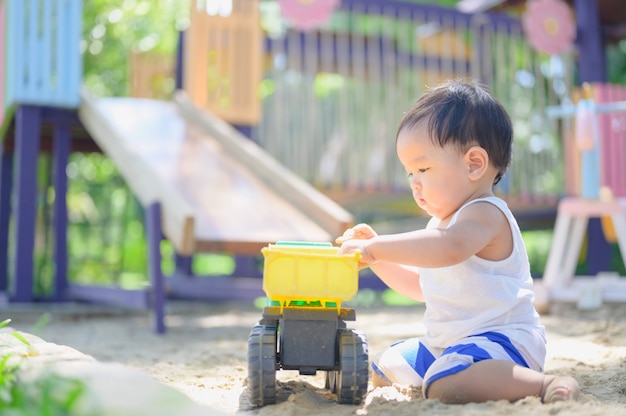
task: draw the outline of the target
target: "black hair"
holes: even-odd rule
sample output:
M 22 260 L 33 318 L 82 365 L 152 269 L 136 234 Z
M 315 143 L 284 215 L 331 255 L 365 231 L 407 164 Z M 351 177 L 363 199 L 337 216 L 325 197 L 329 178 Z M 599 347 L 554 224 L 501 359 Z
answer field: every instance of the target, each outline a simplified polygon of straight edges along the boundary
M 492 164 L 499 170 L 494 180 L 494 185 L 498 183 L 510 165 L 512 154 L 513 128 L 509 115 L 504 108 L 490 93 L 485 87 L 473 80 L 452 80 L 430 89 L 420 97 L 404 116 L 397 129 L 396 140 L 401 131 L 412 129 L 426 120 L 429 134 L 434 143 L 443 147 L 449 144 L 455 145 L 462 154 L 472 146 L 477 145 L 485 149 Z

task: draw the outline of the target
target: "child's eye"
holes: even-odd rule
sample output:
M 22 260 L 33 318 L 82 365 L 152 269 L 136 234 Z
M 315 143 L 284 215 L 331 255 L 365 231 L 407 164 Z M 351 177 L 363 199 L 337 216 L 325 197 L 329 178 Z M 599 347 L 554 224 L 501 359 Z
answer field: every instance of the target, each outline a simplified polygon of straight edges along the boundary
M 413 177 L 413 173 L 408 173 L 407 176 L 408 179 L 411 179 Z
M 429 169 L 427 168 L 420 168 L 422 169 L 418 169 L 418 171 L 419 173 L 423 173 L 427 171 Z

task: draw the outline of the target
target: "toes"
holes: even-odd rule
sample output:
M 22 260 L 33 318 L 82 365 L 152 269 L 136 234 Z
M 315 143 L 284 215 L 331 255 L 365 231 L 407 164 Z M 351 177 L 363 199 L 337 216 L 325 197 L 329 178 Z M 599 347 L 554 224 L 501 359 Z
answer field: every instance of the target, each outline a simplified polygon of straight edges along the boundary
M 550 381 L 548 382 L 543 395 L 543 403 L 551 403 L 560 401 L 575 400 L 579 399 L 579 386 L 577 381 L 571 377 L 555 377 Z

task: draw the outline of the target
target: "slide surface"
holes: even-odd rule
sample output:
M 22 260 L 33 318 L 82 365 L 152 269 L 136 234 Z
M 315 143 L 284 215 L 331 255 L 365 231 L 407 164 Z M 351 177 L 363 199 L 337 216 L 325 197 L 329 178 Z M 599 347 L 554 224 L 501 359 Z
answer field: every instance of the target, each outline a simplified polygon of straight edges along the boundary
M 95 98 L 84 91 L 79 116 L 86 129 L 106 155 L 111 158 L 122 175 L 145 207 L 158 201 L 162 208 L 162 224 L 165 236 L 173 242 L 179 253 L 186 255 L 201 252 L 225 252 L 245 254 L 258 254 L 260 248 L 268 243 L 282 240 L 331 241 L 352 223 L 350 214 L 318 191 L 279 165 L 259 147 L 221 120 L 195 107 L 181 92 L 173 102 L 126 98 Z

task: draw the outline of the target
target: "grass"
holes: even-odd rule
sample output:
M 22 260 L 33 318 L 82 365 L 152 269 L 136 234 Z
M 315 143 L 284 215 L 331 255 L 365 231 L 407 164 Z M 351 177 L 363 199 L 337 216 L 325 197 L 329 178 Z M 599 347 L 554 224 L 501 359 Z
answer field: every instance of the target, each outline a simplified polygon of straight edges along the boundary
M 547 262 L 548 256 L 552 242 L 553 231 L 551 230 L 541 230 L 523 231 L 522 235 L 526 248 L 529 260 L 531 271 L 531 275 L 535 277 L 543 275 Z
M 87 412 L 79 406 L 80 398 L 84 396 L 86 389 L 85 384 L 80 380 L 64 377 L 49 371 L 44 371 L 36 378 L 32 380 L 26 380 L 21 377 L 21 369 L 28 357 L 35 356 L 37 352 L 28 340 L 17 331 L 12 331 L 11 335 L 27 347 L 27 353 L 17 357 L 14 353 L 0 355 L 0 414 L 4 416 L 70 416 L 74 415 L 89 416 L 96 416 L 95 412 Z M 6 327 L 12 320 L 6 319 L 0 323 L 0 329 Z M 45 324 L 47 318 L 44 315 L 35 328 Z

